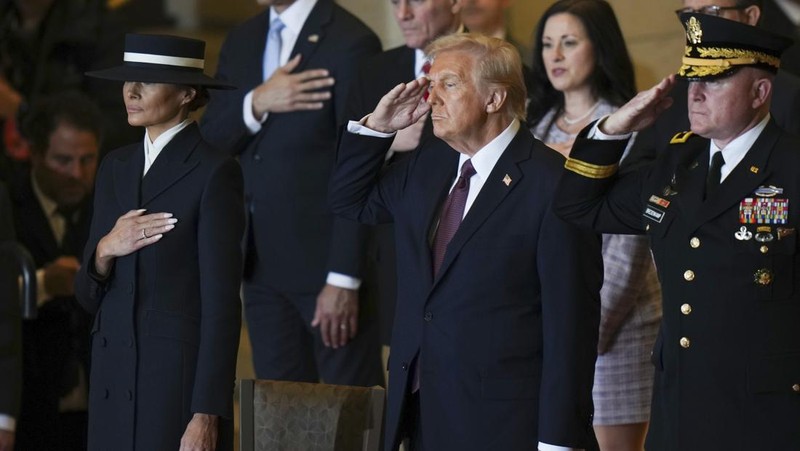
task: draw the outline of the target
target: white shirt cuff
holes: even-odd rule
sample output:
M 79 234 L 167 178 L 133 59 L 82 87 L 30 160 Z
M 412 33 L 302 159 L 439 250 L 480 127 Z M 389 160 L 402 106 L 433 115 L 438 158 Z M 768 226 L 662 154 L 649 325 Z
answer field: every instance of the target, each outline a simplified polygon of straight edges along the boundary
M 15 418 L 9 415 L 0 413 L 0 430 L 2 430 L 14 432 L 16 427 L 16 422 Z
M 45 272 L 44 267 L 36 270 L 37 307 L 40 307 L 53 298 L 46 292 L 45 285 Z M 20 290 L 22 279 L 20 276 Z
M 607 119 L 608 115 L 603 117 L 594 124 L 588 133 L 587 138 L 591 139 L 602 140 L 624 140 L 628 139 L 631 135 L 631 133 L 620 135 L 609 135 L 604 133 L 600 130 L 599 125 Z
M 396 132 L 388 133 L 384 133 L 373 130 L 362 124 L 365 122 L 367 116 L 366 116 L 360 120 L 362 121 L 349 121 L 347 127 L 347 131 L 354 134 L 382 138 L 390 138 L 396 135 Z
M 329 272 L 326 280 L 327 284 L 342 288 L 352 290 L 358 290 L 361 284 L 361 280 L 357 278 L 343 274 L 334 272 Z
M 545 443 L 539 442 L 538 447 L 539 451 L 583 451 L 583 449 L 572 448 L 547 444 Z
M 244 98 L 243 105 L 243 116 L 244 122 L 248 130 L 252 134 L 256 134 L 261 130 L 261 126 L 266 120 L 269 114 L 270 113 L 265 113 L 259 120 L 254 116 L 252 108 L 252 102 L 254 91 L 251 90 Z

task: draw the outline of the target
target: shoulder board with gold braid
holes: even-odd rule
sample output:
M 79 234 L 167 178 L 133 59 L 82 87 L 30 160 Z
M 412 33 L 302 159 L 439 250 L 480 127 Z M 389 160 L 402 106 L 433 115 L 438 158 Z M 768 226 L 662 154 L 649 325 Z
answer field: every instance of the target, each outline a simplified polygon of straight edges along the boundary
M 670 144 L 681 144 L 686 142 L 690 137 L 694 136 L 694 133 L 691 131 L 686 131 L 684 132 L 680 132 L 675 134 L 670 141 Z

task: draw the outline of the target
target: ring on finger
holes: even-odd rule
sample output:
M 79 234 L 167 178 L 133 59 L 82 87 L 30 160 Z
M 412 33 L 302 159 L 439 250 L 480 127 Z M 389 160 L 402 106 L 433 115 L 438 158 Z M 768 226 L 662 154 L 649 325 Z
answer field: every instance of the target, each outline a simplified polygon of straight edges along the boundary
M 146 234 L 145 228 L 143 228 L 142 230 L 141 228 L 142 235 L 142 239 L 146 239 L 150 237 Z

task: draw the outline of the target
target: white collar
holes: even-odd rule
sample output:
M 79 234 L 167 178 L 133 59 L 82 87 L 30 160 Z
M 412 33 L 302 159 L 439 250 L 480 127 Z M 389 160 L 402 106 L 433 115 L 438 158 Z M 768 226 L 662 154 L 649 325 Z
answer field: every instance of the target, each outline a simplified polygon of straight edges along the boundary
M 507 128 L 491 141 L 478 151 L 471 157 L 464 154 L 460 154 L 458 166 L 459 170 L 467 159 L 471 159 L 472 164 L 478 176 L 484 181 L 487 179 L 497 162 L 516 135 L 520 127 L 520 122 L 515 118 Z
M 755 142 L 765 128 L 771 116 L 768 113 L 759 123 L 727 144 L 722 150 L 710 139 L 709 163 L 716 152 L 721 151 L 725 162 L 721 169 L 721 180 L 724 180 L 741 161 L 752 147 Z
M 192 123 L 191 119 L 187 118 L 187 119 L 167 130 L 158 136 L 154 142 L 151 142 L 148 132 L 145 133 L 144 144 L 145 161 L 143 175 L 146 174 L 149 169 L 154 163 L 156 159 L 169 142 L 182 130 Z
M 305 22 L 316 4 L 318 0 L 297 0 L 280 14 L 277 13 L 273 5 L 270 9 L 270 24 L 274 19 L 279 17 L 285 26 L 296 35 L 299 35 Z

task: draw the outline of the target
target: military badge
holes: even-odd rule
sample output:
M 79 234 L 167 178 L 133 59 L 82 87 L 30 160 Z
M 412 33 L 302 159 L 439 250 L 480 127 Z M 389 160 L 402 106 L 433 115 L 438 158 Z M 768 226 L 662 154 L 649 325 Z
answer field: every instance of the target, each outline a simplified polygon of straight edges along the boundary
M 693 44 L 697 44 L 701 43 L 703 34 L 700 22 L 696 17 L 690 17 L 686 24 L 686 33 L 688 41 Z
M 739 213 L 740 223 L 747 224 L 786 224 L 788 220 L 789 210 L 789 200 L 785 199 L 761 197 L 755 198 L 745 198 L 740 202 Z
M 670 205 L 670 201 L 666 201 L 668 200 L 662 198 L 655 195 L 651 195 L 649 199 L 649 202 L 660 206 L 664 208 L 666 208 Z
M 745 226 L 741 226 L 739 230 L 735 233 L 735 237 L 737 240 L 744 241 L 750 240 L 752 237 L 752 232 L 748 231 L 746 227 Z
M 777 230 L 777 236 L 778 240 L 780 240 L 794 234 L 796 229 L 792 228 L 788 228 L 778 227 Z
M 772 185 L 768 186 L 761 186 L 753 192 L 757 197 L 773 197 L 777 195 L 783 193 L 783 188 L 779 188 Z
M 773 274 L 771 270 L 764 268 L 757 270 L 754 274 L 754 284 L 764 287 L 770 285 L 773 281 Z

